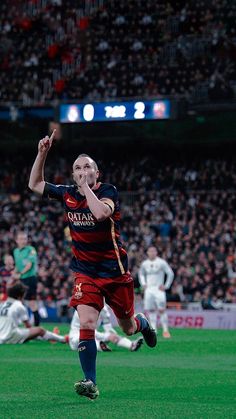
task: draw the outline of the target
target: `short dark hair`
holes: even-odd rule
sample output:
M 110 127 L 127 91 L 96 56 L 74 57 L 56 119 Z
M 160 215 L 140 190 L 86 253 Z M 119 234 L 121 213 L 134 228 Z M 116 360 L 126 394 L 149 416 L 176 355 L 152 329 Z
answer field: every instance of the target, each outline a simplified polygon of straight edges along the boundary
M 15 298 L 13 299 L 18 299 L 23 297 L 27 289 L 27 287 L 21 283 L 19 282 L 8 288 L 7 289 L 7 293 L 8 297 Z

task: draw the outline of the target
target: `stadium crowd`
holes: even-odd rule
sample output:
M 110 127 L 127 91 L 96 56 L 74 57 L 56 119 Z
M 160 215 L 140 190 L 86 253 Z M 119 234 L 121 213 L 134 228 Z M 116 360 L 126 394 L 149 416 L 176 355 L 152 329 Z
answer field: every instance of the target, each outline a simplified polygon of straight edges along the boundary
M 82 9 L 81 3 L 74 0 L 26 0 L 22 2 L 13 1 L 2 1 L 0 7 L 0 35 L 1 39 L 0 56 L 0 102 L 18 101 L 25 106 L 41 105 L 50 100 L 72 100 L 77 99 L 94 100 L 139 96 L 144 97 L 170 95 L 181 95 L 190 100 L 202 100 L 206 99 L 219 100 L 231 99 L 234 95 L 236 75 L 235 59 L 236 53 L 236 32 L 235 28 L 236 4 L 229 0 L 204 1 L 200 0 L 185 2 L 181 0 L 174 2 L 147 0 L 109 0 L 89 2 L 93 7 Z
M 121 173 L 115 160 L 110 167 L 103 172 L 101 181 L 115 184 L 121 193 L 122 215 L 122 240 L 129 253 L 130 268 L 135 280 L 136 292 L 140 292 L 138 280 L 138 269 L 145 256 L 145 251 L 150 244 L 156 245 L 160 256 L 166 259 L 175 272 L 175 278 L 168 296 L 169 301 L 190 302 L 200 302 L 204 308 L 220 308 L 223 303 L 236 303 L 236 218 L 235 214 L 236 198 L 234 187 L 236 178 L 236 165 L 234 161 L 224 160 L 207 160 L 182 164 L 161 162 L 150 156 L 140 161 L 134 159 L 132 163 L 123 165 Z M 60 203 L 46 201 L 28 193 L 27 186 L 29 167 L 10 172 L 10 162 L 1 168 L 1 181 L 0 188 L 2 199 L 2 212 L 0 218 L 0 260 L 5 255 L 11 253 L 15 245 L 15 233 L 20 230 L 27 231 L 31 242 L 37 250 L 39 259 L 39 271 L 38 298 L 48 302 L 56 300 L 65 306 L 71 293 L 73 278 L 69 270 L 70 256 L 70 246 L 68 232 Z M 47 174 L 47 180 L 59 184 L 71 184 L 70 168 L 64 158 L 51 164 Z M 100 167 L 108 167 L 104 162 L 98 161 Z

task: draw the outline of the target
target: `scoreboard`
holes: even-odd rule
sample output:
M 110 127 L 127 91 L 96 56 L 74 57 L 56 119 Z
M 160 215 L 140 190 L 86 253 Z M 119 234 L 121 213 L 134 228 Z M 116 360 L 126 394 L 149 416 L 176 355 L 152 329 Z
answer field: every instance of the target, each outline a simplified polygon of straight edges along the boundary
M 75 104 L 63 104 L 59 106 L 59 122 L 64 123 L 85 123 L 98 122 L 121 121 L 150 120 L 156 120 L 169 119 L 171 115 L 171 103 L 169 99 L 160 100 L 144 101 L 145 100 L 110 102 L 94 102 Z

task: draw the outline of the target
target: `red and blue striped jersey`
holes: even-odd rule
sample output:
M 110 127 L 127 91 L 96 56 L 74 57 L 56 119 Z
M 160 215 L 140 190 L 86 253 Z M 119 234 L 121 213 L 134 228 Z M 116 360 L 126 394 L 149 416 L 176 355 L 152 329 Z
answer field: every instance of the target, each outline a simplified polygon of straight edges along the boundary
M 127 254 L 120 241 L 120 212 L 117 189 L 112 184 L 98 183 L 93 190 L 98 199 L 101 199 L 114 209 L 113 213 L 110 217 L 103 221 L 98 222 L 90 210 L 87 203 L 86 197 L 80 194 L 76 185 L 67 186 L 65 185 L 54 185 L 46 182 L 43 196 L 59 200 L 63 204 L 70 231 L 72 242 L 72 248 L 73 258 L 70 266 L 73 271 L 83 273 L 94 278 L 115 278 L 127 272 L 128 268 L 128 263 Z

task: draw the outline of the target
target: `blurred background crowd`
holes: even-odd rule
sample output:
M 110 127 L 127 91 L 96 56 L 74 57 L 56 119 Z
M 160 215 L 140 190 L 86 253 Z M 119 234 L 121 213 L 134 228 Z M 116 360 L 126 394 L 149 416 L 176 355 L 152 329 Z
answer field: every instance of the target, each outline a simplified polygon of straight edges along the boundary
M 0 80 L 2 87 L 0 97 L 0 102 L 17 101 L 27 106 L 34 105 L 41 105 L 50 100 L 65 100 L 75 99 L 98 100 L 102 98 L 110 99 L 120 97 L 160 97 L 164 95 L 183 96 L 190 101 L 219 100 L 230 100 L 235 96 L 236 84 L 236 31 L 235 27 L 236 11 L 236 3 L 230 0 L 191 0 L 187 2 L 182 1 L 124 0 L 83 1 L 71 0 L 27 0 L 21 1 L 11 0 L 0 4 Z

